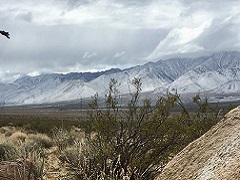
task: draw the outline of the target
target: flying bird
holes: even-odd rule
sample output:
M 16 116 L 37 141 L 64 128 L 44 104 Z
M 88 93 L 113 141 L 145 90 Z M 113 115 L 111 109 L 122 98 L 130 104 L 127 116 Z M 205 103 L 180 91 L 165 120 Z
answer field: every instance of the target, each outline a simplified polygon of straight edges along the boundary
M 0 33 L 5 36 L 9 39 L 10 39 L 10 33 L 3 30 L 0 30 Z

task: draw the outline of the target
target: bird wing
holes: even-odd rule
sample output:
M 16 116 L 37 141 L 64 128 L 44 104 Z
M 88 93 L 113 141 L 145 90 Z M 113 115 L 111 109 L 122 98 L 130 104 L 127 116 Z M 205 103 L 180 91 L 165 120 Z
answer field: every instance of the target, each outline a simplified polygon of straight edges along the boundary
M 5 36 L 9 39 L 10 39 L 10 33 L 6 31 L 0 30 L 0 33 Z

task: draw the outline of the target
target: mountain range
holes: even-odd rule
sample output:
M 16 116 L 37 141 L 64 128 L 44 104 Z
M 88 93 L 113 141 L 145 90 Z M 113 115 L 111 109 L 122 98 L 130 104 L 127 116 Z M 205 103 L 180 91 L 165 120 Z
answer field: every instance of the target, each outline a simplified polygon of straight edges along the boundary
M 168 92 L 176 92 L 183 96 L 187 100 L 194 95 L 199 93 L 213 101 L 232 101 L 239 100 L 238 96 L 240 93 L 240 52 L 237 51 L 225 52 L 216 53 L 210 56 L 206 56 L 195 58 L 175 58 L 157 61 L 135 66 L 127 69 L 111 69 L 106 71 L 96 72 L 88 72 L 82 73 L 74 72 L 66 74 L 44 74 L 36 76 L 24 76 L 10 83 L 0 83 L 0 104 L 11 105 L 36 104 L 62 102 L 74 100 L 81 98 L 89 98 L 97 92 L 100 96 L 104 96 L 107 92 L 109 83 L 112 78 L 117 80 L 120 84 L 119 89 L 122 94 L 129 94 L 133 90 L 131 86 L 131 81 L 134 77 L 141 78 L 142 86 L 142 91 L 154 98 L 158 95 Z

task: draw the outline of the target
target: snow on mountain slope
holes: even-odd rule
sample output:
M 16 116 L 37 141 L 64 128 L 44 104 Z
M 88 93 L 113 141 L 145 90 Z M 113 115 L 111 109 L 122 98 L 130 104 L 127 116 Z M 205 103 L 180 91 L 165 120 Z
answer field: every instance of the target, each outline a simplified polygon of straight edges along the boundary
M 202 92 L 207 91 L 211 91 L 215 93 L 219 93 L 216 89 L 225 83 L 230 82 L 236 80 L 240 80 L 240 52 L 221 52 L 223 53 L 214 54 L 213 56 L 200 58 L 205 60 L 200 64 L 198 65 L 191 70 L 184 74 L 173 82 L 169 87 L 170 91 L 176 90 L 180 93 Z M 230 92 L 224 92 L 226 94 Z M 215 88 L 215 92 L 214 91 Z
M 0 100 L 1 104 L 27 104 L 44 103 L 48 103 L 60 101 L 67 101 L 77 99 L 79 98 L 79 94 L 83 85 L 89 81 L 98 77 L 103 74 L 109 74 L 121 71 L 118 69 L 113 69 L 104 72 L 90 73 L 70 73 L 65 75 L 61 74 L 46 74 L 33 77 L 27 76 L 18 79 L 12 83 L 8 84 L 0 84 Z M 84 87 L 84 91 L 82 95 L 85 97 L 88 97 L 94 94 L 97 91 L 87 88 L 89 87 Z
M 215 89 L 211 90 L 217 94 L 238 94 L 239 96 L 240 92 L 240 78 L 239 80 L 235 80 L 231 81 L 228 82 L 223 84 Z
M 58 74 L 45 74 L 33 77 L 27 76 L 18 79 L 12 83 L 6 84 L 0 83 L 0 104 L 28 104 L 49 103 L 61 101 L 67 101 L 79 99 L 81 97 L 89 97 L 93 95 L 97 92 L 100 96 L 104 96 L 107 92 L 109 83 L 112 78 L 116 79 L 121 84 L 119 89 L 122 94 L 130 93 L 133 89 L 131 87 L 131 81 L 134 77 L 141 78 L 143 92 L 150 92 L 157 94 L 164 91 L 176 92 L 183 94 L 203 92 L 210 95 L 217 94 L 223 95 L 239 93 L 240 85 L 240 52 L 221 52 L 208 57 L 190 58 L 177 58 L 165 60 L 160 60 L 156 62 L 151 62 L 122 70 L 116 69 L 94 73 L 80 73 Z
M 100 76 L 87 84 L 86 85 L 92 88 L 97 87 L 102 87 L 98 89 L 99 94 L 103 94 L 107 92 L 109 82 L 112 78 L 117 80 L 121 85 L 119 89 L 121 93 L 128 93 L 132 91 L 131 82 L 134 78 L 141 78 L 142 84 L 142 89 L 144 92 L 149 91 L 154 91 L 160 87 L 166 87 L 176 79 L 189 70 L 203 62 L 201 59 L 199 61 L 195 61 L 195 59 L 170 59 L 168 60 L 162 60 L 155 62 L 150 62 L 143 65 L 139 65 L 110 75 L 104 75 Z
M 222 69 L 218 69 L 209 71 L 199 72 L 194 70 L 196 69 L 190 71 L 174 81 L 169 87 L 169 92 L 176 91 L 177 89 L 178 93 L 186 93 L 203 92 L 212 90 L 218 93 L 217 88 L 226 83 L 231 82 L 235 80 L 240 80 L 240 69 L 238 68 L 232 68 L 226 69 L 220 68 Z M 225 93 L 230 93 L 226 91 Z

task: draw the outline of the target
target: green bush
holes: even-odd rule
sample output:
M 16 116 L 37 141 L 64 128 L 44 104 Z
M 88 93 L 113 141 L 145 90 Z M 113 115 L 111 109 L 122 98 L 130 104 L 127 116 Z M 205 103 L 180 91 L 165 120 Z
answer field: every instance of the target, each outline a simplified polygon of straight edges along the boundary
M 92 110 L 89 114 L 88 129 L 84 138 L 84 144 L 80 141 L 74 141 L 74 146 L 62 148 L 62 159 L 66 160 L 69 169 L 80 179 L 123 179 L 127 177 L 134 179 L 153 179 L 172 157 L 182 149 L 189 143 L 203 134 L 213 125 L 218 121 L 217 113 L 208 111 L 209 106 L 207 100 L 203 100 L 198 96 L 194 97 L 194 101 L 197 105 L 197 111 L 189 113 L 182 102 L 178 94 L 168 94 L 164 97 L 159 97 L 153 106 L 149 99 L 140 100 L 141 90 L 141 80 L 136 78 L 131 82 L 136 91 L 131 94 L 131 98 L 127 105 L 123 107 L 120 103 L 121 97 L 118 88 L 119 84 L 113 79 L 110 81 L 108 94 L 105 97 L 105 107 L 99 106 L 99 99 L 97 94 L 94 96 L 90 106 Z M 170 113 L 176 108 L 180 109 L 178 113 Z M 61 142 L 58 146 L 62 147 Z

